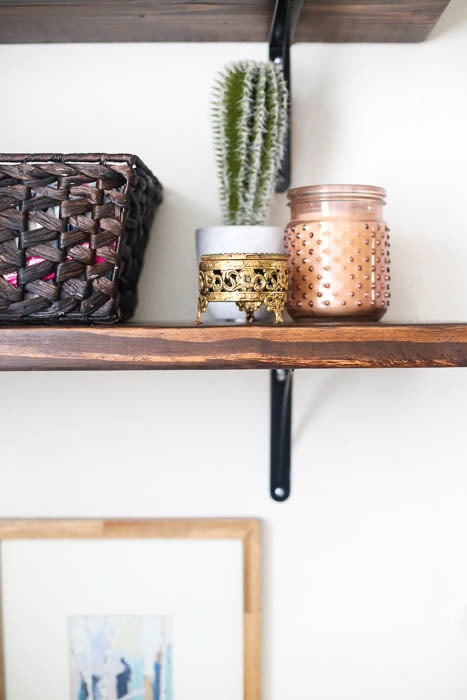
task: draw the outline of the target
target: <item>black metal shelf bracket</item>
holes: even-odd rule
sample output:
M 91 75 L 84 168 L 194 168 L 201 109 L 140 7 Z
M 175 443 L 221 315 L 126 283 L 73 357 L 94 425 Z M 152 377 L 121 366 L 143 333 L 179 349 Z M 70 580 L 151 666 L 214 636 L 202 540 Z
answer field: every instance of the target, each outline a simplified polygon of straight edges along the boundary
M 293 40 L 295 30 L 304 0 L 276 0 L 269 38 L 269 59 L 277 65 L 281 66 L 289 93 L 288 112 L 288 131 L 286 135 L 283 163 L 277 179 L 276 192 L 284 192 L 290 187 L 291 161 L 290 157 L 291 143 L 291 97 L 290 62 L 290 46 Z
M 291 420 L 292 398 L 292 384 L 293 370 L 279 369 L 271 371 L 271 425 L 270 448 L 270 496 L 277 501 L 284 501 L 290 496 L 291 456 Z
M 292 383 L 293 370 L 278 369 L 271 372 L 271 420 L 270 491 L 271 497 L 277 501 L 285 501 L 290 494 L 291 456 L 291 429 Z M 304 0 L 276 0 L 269 38 L 269 59 L 282 68 L 289 95 L 288 106 L 288 128 L 285 141 L 283 162 L 277 178 L 276 192 L 284 192 L 290 187 L 291 173 L 291 88 L 290 65 L 290 48 Z

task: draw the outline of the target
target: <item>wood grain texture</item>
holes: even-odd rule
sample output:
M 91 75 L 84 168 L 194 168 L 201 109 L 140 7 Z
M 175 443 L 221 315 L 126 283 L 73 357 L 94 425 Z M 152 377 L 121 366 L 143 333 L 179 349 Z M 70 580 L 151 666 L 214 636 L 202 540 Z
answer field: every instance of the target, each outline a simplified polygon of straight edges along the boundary
M 298 42 L 314 41 L 325 42 L 418 42 L 426 39 L 450 1 L 448 0 L 365 0 L 358 2 L 347 0 L 311 0 L 305 1 L 294 39 Z
M 0 43 L 88 42 L 187 41 L 267 41 L 274 7 L 274 0 L 223 0 L 216 2 L 202 2 L 183 0 L 78 0 L 62 1 L 58 0 L 4 0 L 0 7 Z M 362 0 L 355 2 L 348 0 L 305 0 L 295 39 L 301 42 L 414 42 L 426 39 L 450 0 Z
M 133 370 L 156 369 L 242 369 L 380 367 L 467 367 L 467 324 L 404 325 L 369 323 L 365 324 L 330 324 L 273 326 L 254 324 L 250 326 L 124 326 L 102 327 L 15 327 L 0 328 L 0 370 Z
M 129 538 L 133 539 L 152 538 L 201 539 L 238 539 L 242 541 L 243 553 L 243 588 L 244 592 L 243 615 L 244 643 L 244 700 L 261 700 L 261 616 L 260 593 L 260 521 L 252 518 L 226 519 L 203 519 L 87 520 L 45 520 L 0 520 L 0 540 L 23 539 L 108 539 Z M 0 700 L 9 700 L 5 694 L 3 667 L 3 656 L 0 635 Z

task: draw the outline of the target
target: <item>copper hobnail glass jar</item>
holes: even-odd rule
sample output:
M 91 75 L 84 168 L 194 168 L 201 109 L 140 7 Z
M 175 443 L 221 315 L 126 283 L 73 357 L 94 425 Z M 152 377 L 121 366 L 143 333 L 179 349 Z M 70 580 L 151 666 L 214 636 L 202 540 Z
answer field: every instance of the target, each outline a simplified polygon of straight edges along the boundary
M 381 216 L 386 194 L 384 189 L 372 186 L 339 184 L 302 187 L 289 190 L 288 195 L 291 212 L 291 219 L 285 233 L 285 251 L 288 257 L 289 288 L 287 310 L 292 318 L 296 320 L 339 317 L 339 319 L 378 320 L 384 315 L 390 300 L 389 284 L 390 280 L 389 231 Z

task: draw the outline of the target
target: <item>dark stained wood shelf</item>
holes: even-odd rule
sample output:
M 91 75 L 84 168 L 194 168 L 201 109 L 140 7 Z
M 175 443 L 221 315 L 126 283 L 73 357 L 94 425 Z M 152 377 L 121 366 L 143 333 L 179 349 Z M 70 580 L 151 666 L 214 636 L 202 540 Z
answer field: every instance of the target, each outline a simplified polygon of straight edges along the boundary
M 403 325 L 376 323 L 372 324 L 259 325 L 217 326 L 210 325 L 160 326 L 125 325 L 108 327 L 0 327 L 0 370 L 131 370 L 170 369 L 255 369 L 435 367 L 467 367 L 467 324 L 437 324 Z
M 228 42 L 247 41 L 267 42 L 275 1 L 271 0 L 219 0 L 215 2 L 200 2 L 195 0 L 42 0 L 2 0 L 0 8 L 0 43 L 101 42 L 148 42 L 193 41 Z M 333 0 L 305 0 L 294 40 L 301 42 L 415 42 L 425 40 L 448 4 L 448 0 Z

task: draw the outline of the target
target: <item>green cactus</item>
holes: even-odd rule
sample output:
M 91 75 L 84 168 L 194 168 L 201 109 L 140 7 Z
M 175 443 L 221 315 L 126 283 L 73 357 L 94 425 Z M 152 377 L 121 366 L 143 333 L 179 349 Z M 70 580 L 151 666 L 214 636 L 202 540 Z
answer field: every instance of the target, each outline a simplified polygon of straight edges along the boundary
M 221 206 L 225 224 L 248 225 L 265 223 L 283 154 L 288 118 L 287 111 L 288 93 L 281 69 L 270 62 L 241 61 L 227 65 L 220 74 L 214 88 L 212 108 L 214 143 L 220 187 Z

